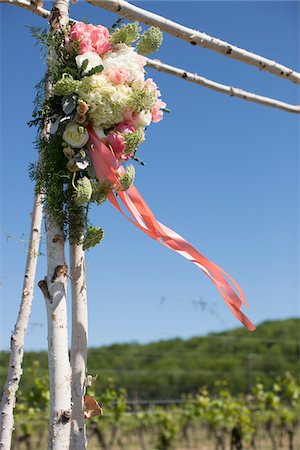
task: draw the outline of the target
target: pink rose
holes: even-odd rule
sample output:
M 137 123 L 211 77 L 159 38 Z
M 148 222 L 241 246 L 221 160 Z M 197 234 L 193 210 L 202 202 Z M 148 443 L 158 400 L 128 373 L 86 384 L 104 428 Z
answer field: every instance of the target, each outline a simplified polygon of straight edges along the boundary
M 93 51 L 101 55 L 107 52 L 111 49 L 109 41 L 109 32 L 107 28 L 100 25 L 99 26 L 95 26 L 91 24 L 85 24 L 81 22 L 78 22 L 71 27 L 70 35 L 72 40 L 79 42 L 79 53 L 82 54 L 89 51 Z
M 96 27 L 94 27 L 94 28 L 90 35 L 94 48 L 97 53 L 101 55 L 109 51 L 111 48 L 109 40 L 109 32 L 107 28 L 100 25 Z
M 70 34 L 72 40 L 76 41 L 80 40 L 85 32 L 85 24 L 81 22 L 77 22 L 71 27 Z
M 79 44 L 80 54 L 83 54 L 87 52 L 94 52 L 94 48 L 90 39 L 82 39 Z
M 109 69 L 106 75 L 112 83 L 117 84 L 122 84 L 129 76 L 129 72 L 124 69 L 120 68 L 118 68 L 114 70 L 113 69 Z

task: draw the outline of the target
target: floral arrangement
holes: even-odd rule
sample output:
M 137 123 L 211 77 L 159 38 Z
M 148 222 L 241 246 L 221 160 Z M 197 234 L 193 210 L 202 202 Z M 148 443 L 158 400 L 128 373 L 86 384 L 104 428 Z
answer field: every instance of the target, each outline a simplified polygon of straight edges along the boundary
M 41 116 L 50 122 L 50 138 L 40 141 L 40 149 L 43 153 L 42 166 L 35 178 L 40 178 L 47 193 L 46 203 L 52 214 L 58 216 L 67 231 L 68 227 L 70 202 L 74 213 L 75 208 L 88 207 L 90 202 L 102 203 L 112 190 L 125 190 L 129 188 L 135 176 L 135 170 L 133 164 L 127 165 L 126 173 L 114 184 L 96 178 L 89 154 L 90 142 L 88 130 L 90 126 L 101 141 L 108 146 L 120 163 L 124 164 L 131 159 L 141 162 L 136 156 L 137 148 L 145 141 L 145 129 L 153 122 L 161 122 L 166 105 L 161 99 L 161 94 L 153 79 L 145 77 L 146 54 L 152 53 L 158 49 L 162 42 L 162 34 L 158 28 L 151 27 L 141 35 L 140 25 L 136 22 L 113 27 L 110 31 L 104 26 L 78 22 L 61 30 L 58 40 L 54 41 L 50 33 L 44 40 L 49 48 L 55 55 L 54 61 L 49 59 L 50 68 L 48 75 L 52 83 L 51 97 L 45 100 L 40 111 L 34 117 Z M 95 245 L 103 235 L 103 231 L 84 223 L 86 237 L 85 248 Z M 53 187 L 58 174 L 58 182 L 66 186 L 58 197 L 57 195 L 62 186 Z M 59 157 L 53 162 L 53 157 L 59 150 L 64 156 L 65 162 Z M 73 233 L 73 240 L 77 240 L 80 233 Z M 137 41 L 136 48 L 132 46 Z
M 79 22 L 71 27 L 66 39 L 69 52 L 74 55 L 80 79 L 74 79 L 71 74 L 64 73 L 61 78 L 54 86 L 54 95 L 63 96 L 62 105 L 68 113 L 74 105 L 73 114 L 65 128 L 63 139 L 68 146 L 65 150 L 65 155 L 70 158 L 67 166 L 70 171 L 81 169 L 72 154 L 72 149 L 82 149 L 87 143 L 89 138 L 86 126 L 91 124 L 99 137 L 109 146 L 119 160 L 126 161 L 135 155 L 137 148 L 144 140 L 144 129 L 152 122 L 158 122 L 162 119 L 163 113 L 162 109 L 167 106 L 160 98 L 161 94 L 152 78 L 145 79 L 145 58 L 134 49 L 130 44 L 139 38 L 139 27 L 137 23 L 129 24 L 110 34 L 107 28 L 100 25 L 96 26 Z M 152 50 L 156 50 L 161 42 L 161 32 L 157 29 L 152 27 L 136 48 L 141 52 L 150 51 L 150 43 L 156 41 Z
M 42 103 L 38 101 L 33 123 L 39 122 L 48 124 L 43 139 L 38 140 L 42 163 L 33 174 L 37 182 L 37 189 L 42 188 L 46 193 L 46 207 L 52 216 L 63 226 L 71 241 L 83 244 L 83 248 L 87 249 L 99 243 L 103 237 L 103 230 L 88 223 L 88 209 L 91 202 L 102 203 L 107 199 L 121 213 L 148 236 L 192 262 L 214 283 L 232 313 L 250 330 L 255 330 L 254 326 L 241 310 L 243 303 L 247 308 L 247 302 L 242 290 L 232 277 L 204 256 L 179 234 L 159 222 L 133 183 L 135 174 L 134 166 L 126 163 L 131 159 L 139 161 L 136 155 L 138 148 L 145 139 L 145 129 L 152 122 L 162 121 L 164 111 L 168 111 L 157 86 L 151 78 L 145 78 L 145 55 L 156 51 L 162 43 L 162 34 L 158 28 L 151 27 L 141 35 L 141 30 L 137 22 L 115 27 L 109 31 L 106 27 L 79 22 L 48 35 L 40 35 L 40 39 L 49 46 L 49 72 L 47 78 L 51 85 L 51 94 Z M 129 215 L 125 215 L 124 208 Z

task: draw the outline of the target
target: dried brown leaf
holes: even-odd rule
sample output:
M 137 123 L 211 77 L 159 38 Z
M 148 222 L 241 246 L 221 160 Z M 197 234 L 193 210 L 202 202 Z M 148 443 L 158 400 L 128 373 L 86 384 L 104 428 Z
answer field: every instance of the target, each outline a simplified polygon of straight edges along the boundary
M 91 417 L 100 416 L 98 415 L 102 416 L 103 414 L 103 410 L 101 406 L 96 400 L 95 398 L 88 395 L 85 395 L 84 400 L 84 404 L 86 409 L 84 413 L 85 417 L 85 418 L 90 419 Z

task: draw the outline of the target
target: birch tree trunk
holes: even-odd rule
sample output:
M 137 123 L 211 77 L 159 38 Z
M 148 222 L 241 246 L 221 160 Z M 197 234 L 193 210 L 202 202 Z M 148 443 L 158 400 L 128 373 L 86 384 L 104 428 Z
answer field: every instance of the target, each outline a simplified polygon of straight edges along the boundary
M 8 374 L 0 405 L 0 450 L 9 450 L 11 447 L 11 441 L 14 422 L 13 411 L 15 405 L 16 397 L 22 372 L 22 365 L 24 350 L 24 341 L 30 316 L 34 290 L 34 286 L 36 271 L 40 240 L 42 217 L 43 201 L 43 193 L 35 196 L 32 214 L 32 218 L 29 243 L 26 263 L 21 302 L 18 317 L 11 338 L 10 356 Z
M 39 286 L 43 292 L 46 304 L 48 325 L 48 359 L 50 383 L 50 406 L 48 450 L 69 450 L 70 438 L 71 396 L 71 374 L 68 347 L 67 306 L 66 298 L 67 276 L 67 266 L 65 260 L 63 230 L 56 220 L 49 212 L 46 205 L 45 221 L 46 227 L 47 265 L 47 276 L 45 280 L 40 281 Z M 69 0 L 54 0 L 50 22 L 54 30 L 66 25 L 69 17 Z M 50 48 L 48 59 L 55 58 L 54 52 Z M 47 91 L 51 91 L 51 85 Z M 49 81 L 51 84 L 51 73 Z
M 47 311 L 48 327 L 48 359 L 50 382 L 50 408 L 49 429 L 48 450 L 69 450 L 70 434 L 71 400 L 71 374 L 68 350 L 67 307 L 66 298 L 66 293 L 67 267 L 65 262 L 64 247 L 64 237 L 61 228 L 50 215 L 46 212 L 45 219 L 46 225 L 47 261 L 48 267 L 46 280 L 39 281 L 39 286 L 43 292 L 45 299 Z
M 85 261 L 82 243 L 74 243 L 70 242 L 70 271 L 72 295 L 72 336 L 71 357 L 72 379 L 72 414 L 71 437 L 71 443 L 70 450 L 85 450 L 87 445 L 84 411 L 85 378 L 86 378 L 88 323 L 87 297 L 86 284 Z

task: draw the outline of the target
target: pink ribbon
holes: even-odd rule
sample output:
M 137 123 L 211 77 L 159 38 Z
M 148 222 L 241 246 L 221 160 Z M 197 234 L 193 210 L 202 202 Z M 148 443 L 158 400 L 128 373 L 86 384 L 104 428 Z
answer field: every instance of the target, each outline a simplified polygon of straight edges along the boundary
M 153 239 L 181 255 L 192 262 L 204 272 L 216 286 L 229 308 L 243 325 L 252 331 L 256 328 L 240 309 L 243 303 L 247 309 L 248 307 L 243 291 L 233 278 L 222 269 L 205 257 L 180 235 L 158 221 L 141 195 L 133 184 L 126 192 L 118 191 L 118 198 L 111 191 L 107 196 L 112 205 L 132 223 L 141 230 Z M 118 179 L 126 172 L 113 153 L 105 144 L 103 144 L 91 126 L 88 127 L 90 142 L 90 155 L 97 178 L 101 180 L 108 180 L 115 185 L 119 185 Z M 120 200 L 128 211 L 131 217 L 128 217 L 121 208 L 117 199 Z M 229 279 L 236 289 L 235 291 L 226 279 Z

